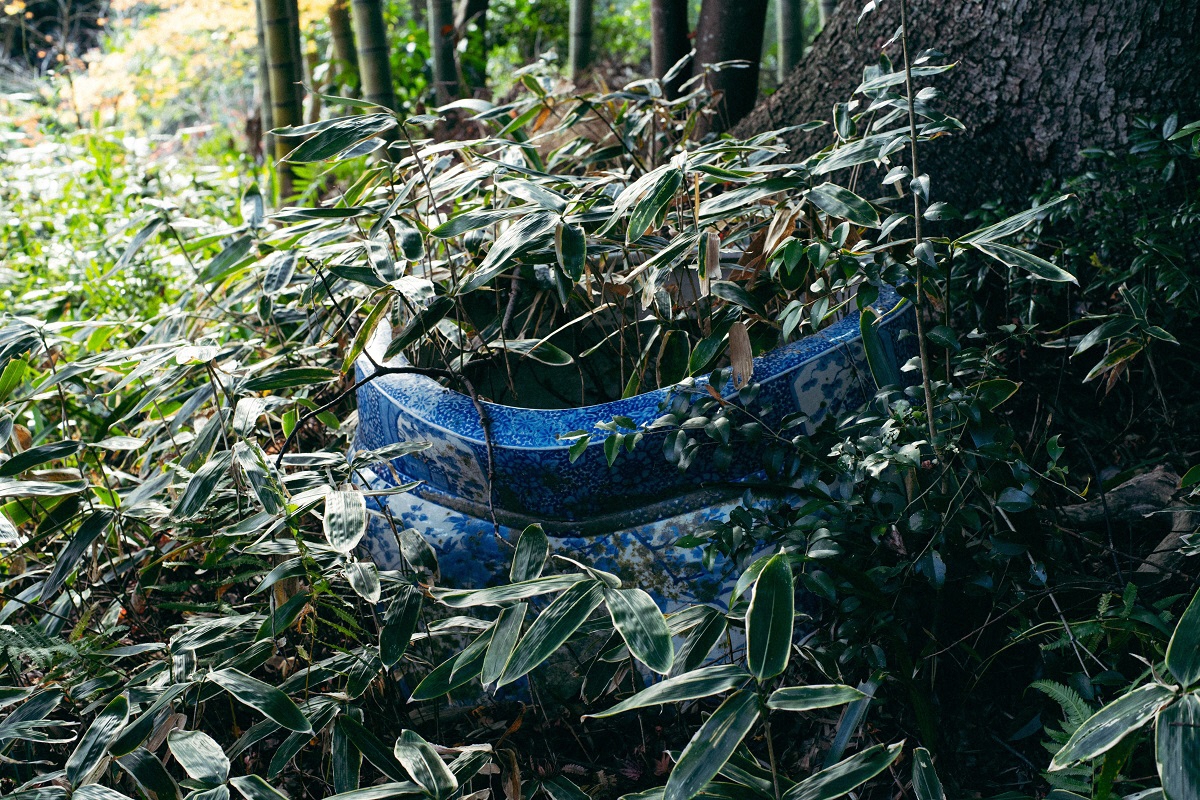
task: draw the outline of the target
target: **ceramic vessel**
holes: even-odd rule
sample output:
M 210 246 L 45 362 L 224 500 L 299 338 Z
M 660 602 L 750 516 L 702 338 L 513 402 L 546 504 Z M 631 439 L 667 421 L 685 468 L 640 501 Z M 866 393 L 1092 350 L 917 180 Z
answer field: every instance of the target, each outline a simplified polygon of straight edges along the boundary
M 699 549 L 676 548 L 673 541 L 707 521 L 722 518 L 741 501 L 740 484 L 753 478 L 762 462 L 752 448 L 744 448 L 724 471 L 700 464 L 680 473 L 662 455 L 661 434 L 650 435 L 610 468 L 603 452 L 603 430 L 573 464 L 560 434 L 594 428 L 620 414 L 640 424 L 656 420 L 670 388 L 604 404 L 564 410 L 527 409 L 484 403 L 491 425 L 494 482 L 489 506 L 488 451 L 480 418 L 471 398 L 423 376 L 391 374 L 358 389 L 359 420 L 354 447 L 363 451 L 399 441 L 428 440 L 430 448 L 363 472 L 368 484 L 380 490 L 419 480 L 415 489 L 374 498 L 367 545 L 380 568 L 398 568 L 402 561 L 392 528 L 417 528 L 438 551 L 443 584 L 476 588 L 507 581 L 512 543 L 527 524 L 541 522 L 551 538 L 552 550 L 616 574 L 650 592 L 664 606 L 713 601 L 727 590 L 729 569 L 724 565 L 703 566 Z M 858 406 L 876 391 L 862 347 L 858 316 L 855 312 L 821 331 L 755 359 L 753 380 L 761 385 L 759 406 L 769 408 L 768 425 L 798 410 L 814 420 Z M 883 316 L 879 328 L 883 345 L 898 366 L 916 352 L 913 308 L 887 289 L 873 305 Z M 383 329 L 369 347 L 378 362 L 391 333 Z M 365 357 L 356 365 L 360 380 L 374 368 Z

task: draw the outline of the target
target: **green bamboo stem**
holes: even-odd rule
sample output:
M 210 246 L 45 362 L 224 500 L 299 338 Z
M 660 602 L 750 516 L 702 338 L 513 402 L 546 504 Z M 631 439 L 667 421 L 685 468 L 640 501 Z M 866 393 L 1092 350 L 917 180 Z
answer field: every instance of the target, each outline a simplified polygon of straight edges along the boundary
M 381 0 L 351 0 L 353 31 L 357 46 L 357 56 L 361 85 L 364 99 L 389 109 L 395 109 L 396 104 L 390 66 L 387 33 L 384 23 Z
M 301 77 L 300 65 L 295 56 L 299 49 L 298 42 L 293 41 L 294 28 L 289 10 L 290 0 L 261 0 L 263 13 L 264 38 L 266 46 L 273 127 L 284 127 L 301 124 L 301 112 L 297 87 Z M 292 174 L 289 166 L 282 160 L 296 144 L 291 137 L 276 136 L 274 146 L 280 195 L 286 197 L 292 192 Z

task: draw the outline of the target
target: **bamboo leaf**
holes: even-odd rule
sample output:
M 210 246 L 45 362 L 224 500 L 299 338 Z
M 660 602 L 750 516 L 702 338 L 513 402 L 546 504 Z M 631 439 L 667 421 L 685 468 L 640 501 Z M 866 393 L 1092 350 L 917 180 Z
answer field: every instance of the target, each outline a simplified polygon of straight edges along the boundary
M 946 800 L 944 791 L 940 780 L 933 765 L 931 756 L 928 750 L 924 747 L 915 749 L 912 772 L 913 787 L 918 800 Z
M 832 800 L 843 796 L 885 770 L 901 754 L 903 742 L 889 746 L 875 745 L 809 777 L 799 782 L 784 794 L 783 800 Z
M 603 600 L 603 584 L 594 580 L 585 580 L 570 587 L 551 603 L 538 617 L 515 649 L 497 685 L 502 686 L 512 682 L 531 671 L 552 655 L 583 623 Z
M 868 202 L 856 194 L 842 187 L 827 182 L 813 188 L 806 195 L 807 199 L 831 217 L 848 220 L 861 226 L 877 228 L 881 225 L 878 214 Z
M 521 633 L 523 623 L 529 606 L 524 602 L 519 602 L 502 610 L 496 622 L 494 631 L 485 656 L 480 678 L 484 685 L 492 684 L 500 678 L 514 650 Z
M 323 527 L 325 538 L 334 549 L 344 554 L 352 552 L 365 535 L 367 528 L 367 513 L 365 497 L 358 491 L 333 491 L 326 494 Z
M 1200 695 L 1189 693 L 1159 711 L 1156 720 L 1156 758 L 1161 784 L 1167 800 L 1189 800 L 1200 797 L 1200 718 Z
M 1200 681 L 1200 592 L 1198 592 L 1180 618 L 1172 635 L 1166 654 L 1166 666 L 1185 689 L 1191 687 Z
M 619 589 L 604 587 L 604 598 L 614 625 L 632 654 L 650 669 L 661 674 L 669 672 L 673 664 L 674 654 L 672 639 L 661 611 L 649 594 L 639 588 Z
M 67 760 L 65 767 L 65 777 L 72 787 L 77 787 L 99 764 L 106 754 L 109 746 L 125 723 L 128 717 L 129 705 L 125 695 L 119 695 L 104 707 L 81 737 L 79 743 Z
M 514 584 L 537 579 L 543 570 L 549 551 L 549 541 L 541 525 L 533 524 L 526 527 L 519 538 L 516 547 L 510 572 L 510 579 Z
M 209 673 L 208 680 L 222 687 L 240 702 L 262 713 L 267 717 L 288 730 L 304 733 L 313 731 L 306 717 L 289 697 L 277 688 L 234 669 L 223 669 Z
M 751 676 L 738 665 L 717 665 L 697 669 L 655 684 L 602 712 L 586 715 L 595 718 L 608 717 L 639 708 L 712 696 L 742 686 Z
M 98 508 L 83 520 L 78 529 L 56 559 L 52 570 L 41 589 L 41 598 L 46 599 L 53 597 L 62 586 L 68 576 L 83 563 L 83 556 L 88 549 L 107 529 L 114 519 L 115 513 L 111 509 Z
M 458 789 L 458 782 L 431 745 L 415 732 L 406 729 L 397 740 L 394 749 L 394 755 L 412 777 L 416 783 L 437 800 L 442 800 L 448 797 Z
M 738 691 L 728 697 L 691 738 L 671 773 L 664 791 L 664 800 L 691 800 L 715 777 L 758 720 L 760 712 L 757 695 L 748 691 Z
M 171 753 L 190 778 L 208 787 L 216 786 L 224 783 L 228 777 L 230 766 L 229 760 L 219 745 L 204 732 L 192 730 L 174 730 L 168 735 L 167 744 Z
M 807 686 L 781 688 L 772 693 L 767 701 L 767 705 L 770 709 L 789 711 L 806 711 L 837 706 L 863 699 L 868 696 L 855 688 L 843 685 L 811 685 Z
M 750 670 L 759 681 L 774 677 L 783 672 L 789 662 L 794 622 L 794 586 L 791 567 L 786 555 L 781 553 L 771 557 L 756 580 L 746 617 L 747 661 Z
M 1049 769 L 1053 771 L 1060 770 L 1080 761 L 1091 759 L 1111 749 L 1127 734 L 1148 722 L 1159 710 L 1174 698 L 1174 692 L 1159 684 L 1151 683 L 1133 690 L 1102 708 L 1084 722 L 1052 759 Z

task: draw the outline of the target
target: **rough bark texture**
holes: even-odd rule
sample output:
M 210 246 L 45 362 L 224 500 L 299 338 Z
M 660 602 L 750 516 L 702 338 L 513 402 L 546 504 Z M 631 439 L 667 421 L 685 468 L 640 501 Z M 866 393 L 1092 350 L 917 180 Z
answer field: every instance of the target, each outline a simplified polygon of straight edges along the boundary
M 910 0 L 910 26 L 915 48 L 934 47 L 960 66 L 930 82 L 946 94 L 939 107 L 964 122 L 968 132 L 924 147 L 921 168 L 932 176 L 933 200 L 949 200 L 965 211 L 990 198 L 1018 206 L 1044 181 L 1073 174 L 1082 167 L 1078 152 L 1084 147 L 1117 145 L 1126 138 L 1134 115 L 1178 113 L 1188 121 L 1200 115 L 1200 58 L 1195 57 L 1200 37 L 1200 0 L 995 0 Z M 860 81 L 863 65 L 874 61 L 900 24 L 897 0 L 886 0 L 854 30 L 862 2 L 841 2 L 806 57 L 782 87 L 737 127 L 740 135 L 815 119 L 830 119 L 833 103 L 845 100 Z M 829 128 L 807 134 L 793 134 L 788 141 L 802 156 L 827 144 L 831 135 Z M 899 63 L 896 44 L 888 52 Z
M 651 18 L 652 38 L 651 47 L 652 67 L 654 76 L 660 79 L 668 73 L 674 65 L 690 52 L 688 13 L 688 0 L 651 0 Z M 680 74 L 664 88 L 668 96 L 672 98 L 677 97 L 679 85 L 688 77 L 687 70 L 681 70 Z
M 749 113 L 756 101 L 759 78 L 759 71 L 767 10 L 767 0 L 703 0 L 695 38 L 696 55 L 694 67 L 697 71 L 708 65 L 731 60 L 747 60 L 751 66 L 726 68 L 719 71 L 708 71 L 708 85 L 713 91 L 721 93 L 718 116 L 708 126 L 708 130 L 725 130 Z

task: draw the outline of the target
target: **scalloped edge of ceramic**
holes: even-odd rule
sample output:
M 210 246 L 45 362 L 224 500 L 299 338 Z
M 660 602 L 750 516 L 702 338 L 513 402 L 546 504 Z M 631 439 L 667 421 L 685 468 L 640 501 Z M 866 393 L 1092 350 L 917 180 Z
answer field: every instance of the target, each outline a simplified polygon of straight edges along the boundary
M 374 499 L 368 546 L 381 568 L 400 567 L 400 554 L 391 527 L 419 529 L 438 550 L 443 576 L 455 586 L 487 586 L 505 580 L 512 543 L 527 523 L 541 522 L 551 536 L 553 549 L 635 581 L 667 606 L 711 601 L 727 593 L 729 578 L 722 564 L 703 565 L 700 551 L 674 547 L 679 536 L 707 522 L 723 518 L 741 502 L 742 484 L 761 474 L 761 460 L 754 448 L 741 448 L 724 470 L 700 463 L 684 473 L 670 466 L 661 453 L 662 434 L 648 434 L 632 453 L 622 453 L 610 469 L 600 435 L 573 464 L 560 434 L 577 430 L 591 431 L 620 414 L 641 425 L 656 419 L 673 386 L 605 404 L 560 410 L 524 409 L 482 402 L 490 421 L 494 482 L 488 493 L 488 449 L 479 415 L 471 398 L 422 375 L 387 375 L 358 389 L 359 417 L 354 450 L 374 449 L 398 441 L 428 440 L 430 448 L 363 472 L 371 488 L 394 490 L 405 482 L 420 482 L 415 488 Z M 875 393 L 862 344 L 856 311 L 817 333 L 754 359 L 754 380 L 762 387 L 757 402 L 768 425 L 799 410 L 815 424 L 827 415 L 858 407 Z M 916 353 L 914 308 L 888 287 L 872 306 L 881 313 L 880 339 L 891 360 L 899 366 Z M 368 347 L 378 361 L 391 334 L 380 329 Z M 359 381 L 374 367 L 364 355 L 355 365 Z M 705 391 L 707 376 L 696 381 L 698 390 Z M 400 357 L 388 363 L 399 366 L 408 363 Z M 735 393 L 730 383 L 722 395 Z

